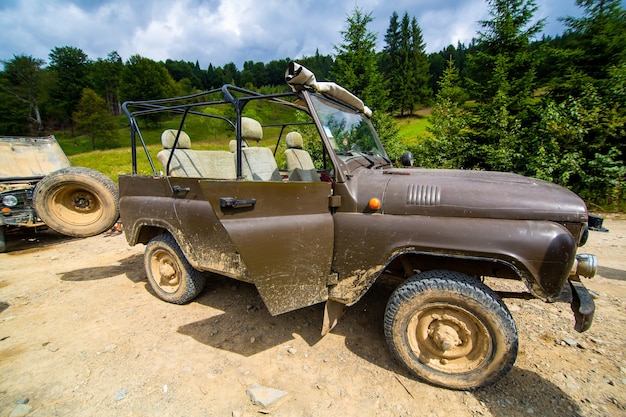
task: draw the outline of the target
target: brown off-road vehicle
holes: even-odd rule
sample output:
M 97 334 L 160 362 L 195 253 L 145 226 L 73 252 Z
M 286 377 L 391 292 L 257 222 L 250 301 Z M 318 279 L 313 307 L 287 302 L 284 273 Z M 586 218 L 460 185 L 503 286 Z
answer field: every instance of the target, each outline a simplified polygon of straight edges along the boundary
M 523 281 L 531 295 L 546 301 L 571 302 L 579 332 L 590 327 L 595 304 L 578 277 L 593 277 L 597 267 L 595 255 L 575 254 L 588 237 L 588 214 L 584 202 L 573 193 L 557 185 L 508 173 L 393 167 L 369 119 L 371 112 L 357 97 L 334 83 L 317 82 L 312 72 L 293 62 L 285 73 L 290 93 L 261 94 L 229 85 L 204 93 L 171 99 L 127 102 L 123 107 L 130 120 L 134 172 L 119 177 L 121 218 L 129 245 L 145 244 L 145 266 L 149 283 L 158 296 L 168 302 L 185 303 L 197 296 L 205 284 L 204 270 L 254 284 L 271 315 L 326 302 L 322 334 L 331 330 L 346 307 L 355 304 L 378 279 L 390 278 L 398 284 L 387 304 L 383 328 L 392 354 L 414 374 L 430 383 L 454 389 L 470 389 L 493 383 L 513 366 L 518 350 L 518 335 L 512 316 L 496 293 L 481 281 L 484 276 Z M 163 147 L 153 162 L 139 125 L 141 117 L 163 121 L 165 112 L 175 124 L 161 135 Z M 205 143 L 221 134 L 224 149 L 194 149 L 193 141 Z M 149 163 L 140 167 L 150 174 L 140 176 L 136 148 L 145 150 Z M 223 131 L 233 139 L 228 150 Z M 190 129 L 203 132 L 191 138 Z
M 62 234 L 75 237 L 85 237 L 98 234 L 110 228 L 118 218 L 118 194 L 117 185 L 102 173 L 88 168 L 72 166 L 53 135 L 41 137 L 28 137 L 0 136 L 0 252 L 7 251 L 6 234 L 13 229 L 28 227 L 32 228 L 48 227 Z

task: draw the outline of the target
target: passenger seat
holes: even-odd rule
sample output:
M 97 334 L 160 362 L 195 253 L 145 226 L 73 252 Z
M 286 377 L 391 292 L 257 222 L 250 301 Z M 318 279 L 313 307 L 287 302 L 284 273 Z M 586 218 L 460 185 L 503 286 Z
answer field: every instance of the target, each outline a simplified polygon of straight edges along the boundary
M 264 147 L 242 146 L 242 175 L 245 180 L 254 181 L 283 181 L 275 159 L 272 152 L 269 148 Z M 263 136 L 263 132 L 261 124 L 256 120 L 246 117 L 241 117 L 242 127 L 242 140 L 246 143 L 257 142 L 261 140 Z M 231 143 L 231 151 L 236 152 L 236 143 Z
M 179 139 L 170 164 L 168 175 L 179 177 L 203 177 L 202 164 L 195 151 L 191 150 L 191 142 L 189 137 L 184 131 L 180 131 Z M 168 129 L 163 132 L 161 136 L 162 147 L 165 148 L 156 155 L 165 170 L 167 165 L 178 131 L 173 129 Z

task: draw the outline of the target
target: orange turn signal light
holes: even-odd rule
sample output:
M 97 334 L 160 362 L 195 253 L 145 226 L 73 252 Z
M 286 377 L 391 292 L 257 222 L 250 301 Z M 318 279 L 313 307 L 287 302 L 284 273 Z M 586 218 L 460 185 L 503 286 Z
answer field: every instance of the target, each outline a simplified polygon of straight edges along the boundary
M 368 206 L 371 210 L 375 211 L 379 210 L 381 206 L 381 202 L 380 199 L 376 198 L 371 198 L 369 201 Z
M 12 210 L 10 208 L 6 207 L 5 207 L 1 209 L 1 213 L 5 215 L 9 215 L 10 214 Z

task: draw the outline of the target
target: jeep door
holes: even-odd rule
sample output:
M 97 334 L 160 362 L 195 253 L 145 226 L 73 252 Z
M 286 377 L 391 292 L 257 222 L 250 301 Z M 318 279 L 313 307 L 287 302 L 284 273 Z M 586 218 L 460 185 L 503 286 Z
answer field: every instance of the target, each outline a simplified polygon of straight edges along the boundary
M 228 234 L 249 274 L 250 280 L 255 284 L 269 311 L 273 316 L 327 300 L 328 296 L 327 283 L 331 275 L 331 266 L 333 251 L 333 220 L 329 208 L 330 184 L 323 182 L 251 181 L 222 181 L 200 180 L 200 187 L 213 208 L 219 220 Z

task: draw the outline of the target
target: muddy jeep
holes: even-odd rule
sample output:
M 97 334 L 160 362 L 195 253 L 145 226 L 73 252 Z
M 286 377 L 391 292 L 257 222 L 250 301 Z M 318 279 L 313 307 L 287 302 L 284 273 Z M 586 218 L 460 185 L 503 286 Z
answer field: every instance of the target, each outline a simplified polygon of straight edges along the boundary
M 117 185 L 102 173 L 88 168 L 72 166 L 53 135 L 44 137 L 22 137 L 0 136 L 0 252 L 6 252 L 6 231 L 19 227 L 39 227 L 46 226 L 62 234 L 75 237 L 86 237 L 98 234 L 110 228 L 119 217 Z
M 548 301 L 571 302 L 579 332 L 590 327 L 595 304 L 578 277 L 593 277 L 597 268 L 595 255 L 575 254 L 588 237 L 588 214 L 584 202 L 572 192 L 551 183 L 507 173 L 393 167 L 370 121 L 371 111 L 360 99 L 334 83 L 318 82 L 309 70 L 293 62 L 285 73 L 290 92 L 265 95 L 226 84 L 222 88 L 190 96 L 160 100 L 125 102 L 123 108 L 130 120 L 133 174 L 120 176 L 120 213 L 129 245 L 145 244 L 145 268 L 151 288 L 163 301 L 185 304 L 202 292 L 207 271 L 254 284 L 272 316 L 324 302 L 323 335 L 331 330 L 345 309 L 358 301 L 377 280 L 385 278 L 398 283 L 387 304 L 383 329 L 392 354 L 416 376 L 432 384 L 455 389 L 471 389 L 493 383 L 512 368 L 518 352 L 517 330 L 512 316 L 498 294 L 482 282 L 484 277 L 523 281 L 532 296 Z M 144 116 L 171 124 L 161 135 L 162 148 L 153 159 L 138 121 Z M 147 173 L 139 174 L 137 153 L 144 151 L 148 161 L 141 166 Z M 189 134 L 185 127 L 202 133 Z

